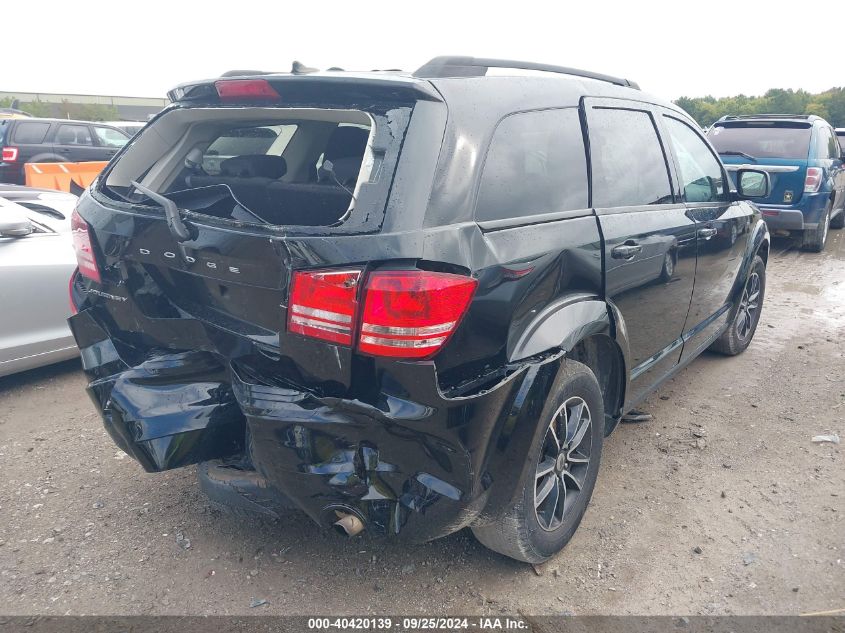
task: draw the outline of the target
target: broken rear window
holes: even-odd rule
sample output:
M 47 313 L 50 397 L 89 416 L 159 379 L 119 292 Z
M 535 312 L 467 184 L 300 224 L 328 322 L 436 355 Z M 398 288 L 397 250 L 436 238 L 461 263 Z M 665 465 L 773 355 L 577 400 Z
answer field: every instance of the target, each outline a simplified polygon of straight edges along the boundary
M 101 192 L 116 200 L 144 205 L 152 203 L 131 185 L 134 181 L 173 200 L 181 209 L 245 223 L 277 225 L 330 226 L 344 220 L 355 207 L 375 202 L 361 188 L 378 183 L 386 149 L 374 142 L 381 117 L 356 110 L 301 108 L 185 108 L 167 112 L 144 130 L 106 176 Z M 389 139 L 398 142 L 390 131 Z

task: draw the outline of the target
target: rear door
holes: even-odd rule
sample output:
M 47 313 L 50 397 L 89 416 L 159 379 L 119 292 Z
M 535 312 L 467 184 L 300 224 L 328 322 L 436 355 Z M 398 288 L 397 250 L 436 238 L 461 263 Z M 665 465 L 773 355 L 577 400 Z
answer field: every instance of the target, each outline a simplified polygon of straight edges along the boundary
M 751 205 L 731 201 L 729 181 L 724 169 L 711 148 L 693 126 L 676 114 L 666 111 L 660 119 L 674 157 L 683 197 L 688 209 L 688 215 L 696 221 L 697 263 L 694 290 L 686 326 L 685 342 L 682 359 L 695 356 L 701 349 L 712 341 L 713 335 L 725 324 L 730 306 L 731 291 L 739 273 L 750 235 L 752 212 Z
M 616 100 L 590 99 L 585 101 L 591 161 L 591 203 L 597 214 L 604 239 L 605 294 L 621 315 L 628 338 L 631 385 L 627 398 L 628 407 L 639 400 L 680 361 L 683 330 L 692 294 L 696 260 L 696 224 L 671 184 L 668 152 L 659 138 L 652 107 L 646 104 Z
M 78 162 L 108 160 L 102 154 L 102 150 L 95 145 L 92 131 L 89 125 L 81 123 L 62 123 L 57 126 L 53 136 L 53 146 L 55 153 L 62 157 L 66 162 Z
M 94 133 L 93 138 L 97 148 L 98 156 L 97 160 L 101 160 L 106 161 L 111 159 L 116 153 L 121 148 L 129 141 L 129 136 L 122 131 L 115 128 L 104 126 L 94 125 L 92 126 Z

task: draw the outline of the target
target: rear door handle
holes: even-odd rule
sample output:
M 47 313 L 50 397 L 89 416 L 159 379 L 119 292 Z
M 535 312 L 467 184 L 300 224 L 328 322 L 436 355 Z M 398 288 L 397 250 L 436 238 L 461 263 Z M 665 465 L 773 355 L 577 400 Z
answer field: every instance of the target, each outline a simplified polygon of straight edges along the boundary
M 611 251 L 611 256 L 616 259 L 621 259 L 630 260 L 637 254 L 641 252 L 643 247 L 641 245 L 633 243 L 627 243 L 614 247 Z
M 698 236 L 706 240 L 708 240 L 717 234 L 717 229 L 713 228 L 703 228 L 698 230 Z

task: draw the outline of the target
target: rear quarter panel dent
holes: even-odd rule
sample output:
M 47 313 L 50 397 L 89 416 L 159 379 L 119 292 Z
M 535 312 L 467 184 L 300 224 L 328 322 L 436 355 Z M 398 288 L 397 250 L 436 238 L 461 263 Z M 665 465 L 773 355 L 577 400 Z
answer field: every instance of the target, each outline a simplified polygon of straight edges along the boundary
M 512 332 L 508 345 L 508 359 L 514 361 L 534 356 L 545 351 L 556 348 L 568 351 L 581 340 L 589 336 L 610 331 L 610 321 L 605 302 L 589 295 L 580 295 L 566 296 L 554 302 L 536 315 L 534 319 L 520 331 Z

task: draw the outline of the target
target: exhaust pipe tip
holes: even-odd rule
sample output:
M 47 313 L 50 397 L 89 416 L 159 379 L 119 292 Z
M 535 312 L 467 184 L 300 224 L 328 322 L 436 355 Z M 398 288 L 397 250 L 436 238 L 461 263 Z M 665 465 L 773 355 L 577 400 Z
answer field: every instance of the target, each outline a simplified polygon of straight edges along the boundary
M 351 538 L 357 535 L 364 530 L 364 524 L 359 517 L 353 514 L 335 510 L 335 514 L 339 519 L 333 523 L 334 528 L 341 534 Z

